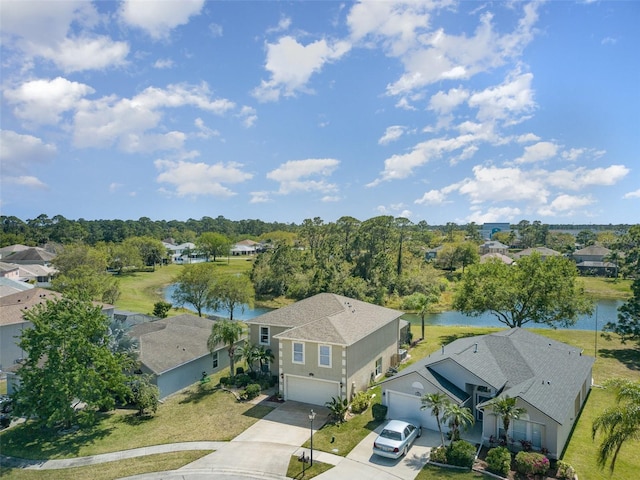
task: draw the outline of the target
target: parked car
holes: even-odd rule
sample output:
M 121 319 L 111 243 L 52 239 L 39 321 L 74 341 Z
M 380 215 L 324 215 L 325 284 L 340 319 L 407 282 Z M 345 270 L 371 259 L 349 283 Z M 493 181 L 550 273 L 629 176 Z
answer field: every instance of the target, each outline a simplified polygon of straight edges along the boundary
M 417 438 L 421 436 L 422 432 L 421 426 L 417 426 L 409 422 L 398 420 L 390 420 L 384 427 L 382 431 L 375 441 L 373 447 L 373 453 L 388 458 L 397 459 L 406 454 L 409 448 Z

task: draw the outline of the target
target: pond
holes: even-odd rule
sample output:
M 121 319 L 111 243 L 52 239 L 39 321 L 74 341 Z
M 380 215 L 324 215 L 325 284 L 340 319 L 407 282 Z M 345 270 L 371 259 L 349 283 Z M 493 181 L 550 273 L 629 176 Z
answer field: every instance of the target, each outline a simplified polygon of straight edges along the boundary
M 617 321 L 617 309 L 624 303 L 619 300 L 598 300 L 593 314 L 580 316 L 577 322 L 569 329 L 586 330 L 595 330 L 597 321 L 597 329 L 601 330 L 605 323 Z M 425 326 L 432 325 L 460 325 L 502 327 L 505 325 L 500 323 L 495 316 L 486 313 L 478 317 L 468 317 L 456 311 L 444 311 L 446 312 L 428 314 L 425 318 Z M 246 321 L 268 312 L 273 309 L 256 307 L 252 309 L 245 305 L 243 312 L 239 307 L 234 313 L 234 318 Z M 406 314 L 401 317 L 414 325 L 421 325 L 421 318 L 415 314 Z M 223 310 L 203 310 L 204 314 L 224 317 L 228 317 L 228 312 Z M 171 285 L 164 289 L 165 301 L 172 302 L 171 295 L 175 289 L 175 285 Z M 544 325 L 527 324 L 527 327 L 533 327 L 544 328 Z

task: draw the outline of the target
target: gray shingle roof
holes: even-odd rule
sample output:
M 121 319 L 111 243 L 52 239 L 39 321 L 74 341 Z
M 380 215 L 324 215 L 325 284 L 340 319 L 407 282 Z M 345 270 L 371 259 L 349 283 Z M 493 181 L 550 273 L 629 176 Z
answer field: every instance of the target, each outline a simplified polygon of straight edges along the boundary
M 585 380 L 589 378 L 594 358 L 582 354 L 579 349 L 520 328 L 515 328 L 480 336 L 461 338 L 445 346 L 444 353 L 438 352 L 402 371 L 401 375 L 414 371 L 437 372 L 439 365 L 453 362 L 480 378 L 504 395 L 520 398 L 561 424 L 565 420 L 566 412 L 573 412 L 574 401 Z
M 259 316 L 246 323 L 252 324 L 289 327 L 287 331 L 275 336 L 274 338 L 321 342 L 343 345 L 351 345 L 403 315 L 403 312 L 379 306 L 331 293 L 322 293 L 290 305 Z

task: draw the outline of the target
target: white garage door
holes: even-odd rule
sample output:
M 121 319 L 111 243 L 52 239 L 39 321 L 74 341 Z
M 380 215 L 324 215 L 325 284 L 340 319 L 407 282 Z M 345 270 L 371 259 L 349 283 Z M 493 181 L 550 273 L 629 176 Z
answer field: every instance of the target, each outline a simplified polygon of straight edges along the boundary
M 436 419 L 431 413 L 430 409 L 421 410 L 422 403 L 419 396 L 410 395 L 394 391 L 387 390 L 386 393 L 388 410 L 387 415 L 391 419 L 403 419 L 422 423 L 421 424 L 424 429 L 438 430 Z M 446 427 L 443 423 L 442 427 L 443 431 L 448 431 Z
M 301 377 L 285 375 L 285 399 L 324 406 L 326 402 L 330 401 L 332 397 L 339 397 L 339 386 L 338 382 L 328 381 L 305 377 Z

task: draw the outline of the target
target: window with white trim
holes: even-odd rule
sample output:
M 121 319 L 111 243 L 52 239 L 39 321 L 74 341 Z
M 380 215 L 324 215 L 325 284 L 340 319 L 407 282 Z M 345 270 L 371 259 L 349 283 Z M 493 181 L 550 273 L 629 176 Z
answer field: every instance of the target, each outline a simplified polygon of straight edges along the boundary
M 303 343 L 293 342 L 292 347 L 292 362 L 295 363 L 300 364 L 304 364 L 304 345 Z
M 331 367 L 331 346 L 327 345 L 319 345 L 319 366 L 324 367 Z
M 270 345 L 270 330 L 268 326 L 262 326 L 260 327 L 259 336 L 259 344 L 262 345 Z
M 377 376 L 382 374 L 382 357 L 381 357 L 377 359 L 375 365 L 375 375 Z
M 212 366 L 214 369 L 218 367 L 218 353 L 217 351 L 212 354 Z

